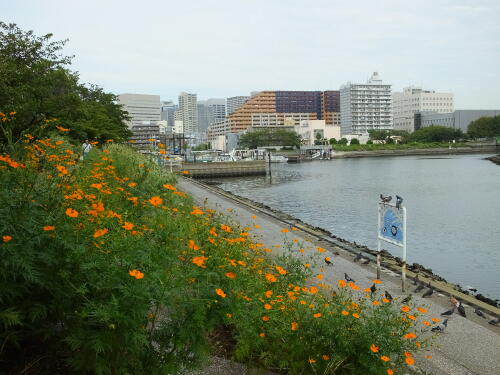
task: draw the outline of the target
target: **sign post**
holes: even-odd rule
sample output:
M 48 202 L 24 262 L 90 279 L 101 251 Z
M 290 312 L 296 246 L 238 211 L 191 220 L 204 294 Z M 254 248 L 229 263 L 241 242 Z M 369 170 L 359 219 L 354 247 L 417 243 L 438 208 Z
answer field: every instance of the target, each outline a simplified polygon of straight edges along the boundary
M 401 205 L 402 200 L 399 196 L 395 205 L 383 201 L 378 204 L 378 224 L 377 247 L 377 278 L 380 279 L 380 262 L 381 240 L 403 248 L 402 265 L 402 291 L 405 292 L 406 272 L 406 208 Z

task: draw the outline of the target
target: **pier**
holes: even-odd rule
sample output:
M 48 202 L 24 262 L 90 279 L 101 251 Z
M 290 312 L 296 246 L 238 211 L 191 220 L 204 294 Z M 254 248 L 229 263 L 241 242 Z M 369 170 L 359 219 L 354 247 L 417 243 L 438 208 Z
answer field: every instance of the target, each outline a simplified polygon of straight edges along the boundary
M 188 175 L 194 178 L 206 178 L 229 177 L 254 176 L 257 175 L 266 175 L 266 161 L 262 160 L 255 160 L 251 161 L 237 161 L 197 163 L 182 163 L 181 168 L 182 170 L 187 172 Z

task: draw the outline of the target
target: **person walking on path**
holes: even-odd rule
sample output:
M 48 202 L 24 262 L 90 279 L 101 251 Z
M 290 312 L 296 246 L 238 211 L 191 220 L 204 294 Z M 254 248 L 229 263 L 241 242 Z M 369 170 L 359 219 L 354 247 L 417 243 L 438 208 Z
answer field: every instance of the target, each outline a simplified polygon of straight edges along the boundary
M 92 146 L 87 139 L 83 144 L 82 146 L 83 154 L 83 160 L 85 160 L 87 158 L 88 154 L 92 148 Z

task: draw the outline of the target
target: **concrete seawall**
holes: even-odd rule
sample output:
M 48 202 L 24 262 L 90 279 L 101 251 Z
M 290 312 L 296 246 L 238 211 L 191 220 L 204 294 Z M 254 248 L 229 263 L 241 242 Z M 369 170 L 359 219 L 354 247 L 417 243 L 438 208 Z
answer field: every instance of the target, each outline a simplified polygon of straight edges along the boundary
M 262 175 L 266 175 L 266 162 L 263 160 L 257 160 L 255 161 L 216 162 L 204 163 L 182 163 L 181 167 L 183 171 L 187 171 L 189 175 L 194 178 L 229 177 L 243 176 Z

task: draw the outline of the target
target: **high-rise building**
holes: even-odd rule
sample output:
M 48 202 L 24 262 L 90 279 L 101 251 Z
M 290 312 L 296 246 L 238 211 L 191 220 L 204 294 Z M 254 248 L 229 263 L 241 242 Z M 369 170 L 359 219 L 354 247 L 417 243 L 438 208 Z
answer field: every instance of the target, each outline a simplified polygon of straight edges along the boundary
M 198 118 L 198 126 L 199 132 L 206 132 L 209 126 L 217 122 L 223 121 L 225 118 L 226 106 L 225 99 L 216 99 L 212 98 L 206 100 L 197 102 Z
M 176 104 L 171 101 L 162 101 L 161 104 L 161 120 L 166 121 L 168 127 L 173 127 L 174 125 L 174 117 L 175 111 L 179 108 Z
M 197 95 L 189 93 L 182 92 L 179 96 L 178 101 L 179 99 L 178 119 L 183 121 L 184 132 L 188 134 L 193 134 L 199 132 L 198 123 Z
M 394 130 L 405 130 L 412 133 L 415 129 L 414 116 L 417 113 L 431 112 L 436 113 L 450 113 L 454 111 L 453 93 L 439 93 L 429 90 L 423 90 L 422 88 L 410 86 L 403 89 L 403 92 L 395 92 L 392 94 L 393 104 Z
M 250 97 L 251 96 L 234 96 L 236 97 L 231 97 L 226 99 L 226 115 L 228 116 L 233 113 L 236 109 L 242 106 Z
M 118 96 L 118 104 L 122 105 L 124 110 L 128 112 L 130 119 L 127 124 L 131 130 L 132 126 L 149 124 L 160 120 L 160 95 L 122 94 Z
M 425 127 L 436 125 L 443 126 L 467 132 L 469 124 L 474 121 L 482 117 L 489 117 L 500 116 L 500 109 L 496 110 L 458 110 L 448 113 L 424 112 L 419 112 L 415 113 L 415 130 Z
M 342 86 L 340 90 L 340 111 L 342 135 L 349 134 L 364 134 L 371 130 L 389 130 L 393 128 L 392 115 L 392 109 L 391 84 L 383 84 L 377 72 L 374 72 L 370 79 L 364 84 L 348 83 Z

